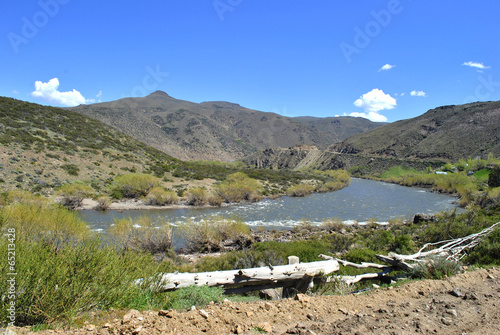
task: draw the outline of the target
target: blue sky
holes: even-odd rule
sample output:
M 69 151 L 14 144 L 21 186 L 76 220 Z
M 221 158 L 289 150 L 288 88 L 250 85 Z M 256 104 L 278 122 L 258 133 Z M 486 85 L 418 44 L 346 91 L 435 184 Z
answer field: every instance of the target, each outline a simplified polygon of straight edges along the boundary
M 395 0 L 381 1 L 215 0 L 79 1 L 75 0 L 42 0 L 38 1 L 3 1 L 0 5 L 0 95 L 53 106 L 65 106 L 111 100 L 132 96 L 143 96 L 160 89 L 176 98 L 197 102 L 219 100 L 234 102 L 249 108 L 291 116 L 307 115 L 321 117 L 344 115 L 362 116 L 377 121 L 394 121 L 417 116 L 437 106 L 478 101 L 500 100 L 500 19 L 500 1 L 459 1 Z

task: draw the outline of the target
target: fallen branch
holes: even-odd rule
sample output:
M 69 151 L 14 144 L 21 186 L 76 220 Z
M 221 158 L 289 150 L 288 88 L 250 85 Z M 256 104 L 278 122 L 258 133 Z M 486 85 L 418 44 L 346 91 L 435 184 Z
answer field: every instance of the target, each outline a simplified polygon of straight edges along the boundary
M 169 290 L 192 286 L 192 285 L 203 286 L 203 285 L 229 287 L 249 285 L 271 285 L 282 282 L 292 282 L 300 280 L 304 278 L 322 275 L 326 275 L 339 270 L 339 262 L 332 260 L 276 266 L 224 271 L 219 271 L 199 273 L 176 273 L 162 274 L 159 286 L 161 290 Z

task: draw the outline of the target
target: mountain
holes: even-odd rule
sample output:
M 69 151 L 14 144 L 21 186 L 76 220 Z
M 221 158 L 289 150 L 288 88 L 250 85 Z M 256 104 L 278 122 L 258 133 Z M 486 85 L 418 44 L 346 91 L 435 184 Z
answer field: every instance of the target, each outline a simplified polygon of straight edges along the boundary
M 340 141 L 353 134 L 372 129 L 381 125 L 362 118 L 344 117 L 322 119 L 307 117 L 290 118 L 273 113 L 251 110 L 234 103 L 219 101 L 196 103 L 176 99 L 161 91 L 157 91 L 143 98 L 126 98 L 110 102 L 79 106 L 69 109 L 99 120 L 118 129 L 135 138 L 179 159 L 190 160 L 209 160 L 234 161 L 263 149 L 274 147 L 289 147 L 295 145 L 313 145 L 324 150 L 333 143 Z
M 472 158 L 490 153 L 496 156 L 500 156 L 500 101 L 494 102 L 481 102 L 462 105 L 443 106 L 431 110 L 416 118 L 400 121 L 360 134 L 354 135 L 340 143 L 336 143 L 329 147 L 328 151 L 378 157 L 432 161 L 455 161 L 466 158 Z
M 494 102 L 480 102 L 462 105 L 444 106 L 430 110 L 418 117 L 392 123 L 361 133 L 352 136 L 340 142 L 332 144 L 325 150 L 319 150 L 315 148 L 299 147 L 285 149 L 263 150 L 244 159 L 247 164 L 263 168 L 295 168 L 306 167 L 323 169 L 340 168 L 356 168 L 361 167 L 379 171 L 398 165 L 422 168 L 429 165 L 440 164 L 447 162 L 455 162 L 461 159 L 484 157 L 491 153 L 496 157 L 500 157 L 500 101 Z

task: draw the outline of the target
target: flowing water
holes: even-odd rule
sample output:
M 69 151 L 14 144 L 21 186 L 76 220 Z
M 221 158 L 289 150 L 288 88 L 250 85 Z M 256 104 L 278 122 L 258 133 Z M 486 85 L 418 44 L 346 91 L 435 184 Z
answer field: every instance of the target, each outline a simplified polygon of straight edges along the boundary
M 160 220 L 173 223 L 184 222 L 189 220 L 198 221 L 216 215 L 228 218 L 236 218 L 245 222 L 250 226 L 277 227 L 291 227 L 305 221 L 318 224 L 326 219 L 333 218 L 340 219 L 346 223 L 358 222 L 363 223 L 369 220 L 374 220 L 381 223 L 398 218 L 409 220 L 417 213 L 431 214 L 441 211 L 456 209 L 455 198 L 445 195 L 433 193 L 424 189 L 405 187 L 393 184 L 361 179 L 352 179 L 350 186 L 338 191 L 330 193 L 314 194 L 301 198 L 284 197 L 274 200 L 267 199 L 257 203 L 230 206 L 221 208 L 198 208 L 155 210 L 132 210 L 120 212 L 114 211 L 99 212 L 95 211 L 80 211 L 82 218 L 91 225 L 92 229 L 99 231 L 106 231 L 113 223 L 115 219 L 131 217 L 149 216 L 155 220 Z

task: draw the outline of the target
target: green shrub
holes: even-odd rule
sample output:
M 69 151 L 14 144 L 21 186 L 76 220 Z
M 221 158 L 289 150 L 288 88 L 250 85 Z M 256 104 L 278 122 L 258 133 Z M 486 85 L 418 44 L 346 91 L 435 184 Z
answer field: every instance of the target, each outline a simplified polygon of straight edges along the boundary
M 166 190 L 161 187 L 153 187 L 149 192 L 146 197 L 145 203 L 148 205 L 157 206 L 163 206 L 167 205 L 176 204 L 179 199 L 175 191 L 170 190 Z
M 63 170 L 65 170 L 68 175 L 74 176 L 78 176 L 80 170 L 78 166 L 75 164 L 65 164 L 60 166 Z
M 212 206 L 221 207 L 224 200 L 223 198 L 217 195 L 211 194 L 207 196 L 207 202 Z
M 467 264 L 494 265 L 500 265 L 500 229 L 497 228 L 487 236 L 481 243 L 471 250 L 470 254 L 464 259 Z
M 400 254 L 409 254 L 415 251 L 415 244 L 413 240 L 410 235 L 404 234 L 402 235 L 398 235 L 395 239 L 393 247 L 390 250 Z
M 167 297 L 166 309 L 186 309 L 192 306 L 202 307 L 207 305 L 211 302 L 220 302 L 224 300 L 223 293 L 223 289 L 220 287 L 209 287 L 205 285 L 201 286 L 194 285 L 189 287 L 180 289 L 170 293 Z
M 109 232 L 114 237 L 116 242 L 126 251 L 131 250 L 148 252 L 152 254 L 162 253 L 166 253 L 170 251 L 172 247 L 172 226 L 169 224 L 164 222 L 156 223 L 149 216 L 144 216 L 135 220 L 128 218 L 121 219 L 115 221 Z
M 111 193 L 113 197 L 118 198 L 124 197 L 127 198 L 139 198 L 147 195 L 150 190 L 155 187 L 160 186 L 160 179 L 154 176 L 146 174 L 136 173 L 119 176 L 115 178 L 115 184 L 112 189 Z
M 111 200 L 109 196 L 105 195 L 100 195 L 95 199 L 97 203 L 97 204 L 94 208 L 94 210 L 101 211 L 106 211 L 109 207 L 111 204 Z
M 62 204 L 69 209 L 74 209 L 81 206 L 83 199 L 92 195 L 94 190 L 89 186 L 82 183 L 77 182 L 72 184 L 66 184 L 60 187 L 56 190 L 56 194 L 62 197 Z
M 328 242 L 321 240 L 308 240 L 306 241 L 295 241 L 284 243 L 276 241 L 272 241 L 257 243 L 252 246 L 252 250 L 260 252 L 267 252 L 271 251 L 282 258 L 283 262 L 287 264 L 288 256 L 298 256 L 301 262 L 308 262 L 321 260 L 317 257 L 321 254 L 326 254 L 330 252 L 331 246 Z
M 434 256 L 436 257 L 429 257 L 427 261 L 419 263 L 411 270 L 410 275 L 412 278 L 427 279 L 439 279 L 457 274 L 461 269 L 461 263 L 453 260 L 448 260 L 444 257 Z
M 488 177 L 488 186 L 493 188 L 500 187 L 500 167 L 496 166 L 498 167 L 493 168 L 490 173 Z
M 366 248 L 357 248 L 349 250 L 344 256 L 344 259 L 351 262 L 355 263 L 368 262 L 376 262 L 376 252 L 370 249 Z
M 259 201 L 262 197 L 262 193 L 263 189 L 261 185 L 257 180 L 250 178 L 245 174 L 241 172 L 237 172 L 230 175 L 221 184 L 217 185 L 216 189 L 217 195 L 224 199 L 227 203 L 236 202 L 240 202 L 244 200 L 249 201 Z
M 187 199 L 187 201 L 186 201 L 188 205 L 197 206 L 201 206 L 206 204 L 207 202 L 208 196 L 206 190 L 202 188 L 192 188 L 185 192 L 185 195 Z
M 78 214 L 56 204 L 50 204 L 24 203 L 16 202 L 3 207 L 0 211 L 1 225 L 5 228 L 14 228 L 18 237 L 27 240 L 42 242 L 46 245 L 50 245 L 55 250 L 59 249 L 62 245 L 70 243 L 75 243 L 90 235 L 90 231 L 85 222 L 79 218 Z
M 315 187 L 311 185 L 307 184 L 298 184 L 290 187 L 286 190 L 286 194 L 289 196 L 294 197 L 302 197 L 312 193 L 315 191 Z
M 86 240 L 74 245 L 65 245 L 56 252 L 47 244 L 20 239 L 16 240 L 16 272 L 20 275 L 16 277 L 16 325 L 30 325 L 55 322 L 72 322 L 76 315 L 91 310 L 105 310 L 111 308 L 150 308 L 150 306 L 137 306 L 138 301 L 153 301 L 156 294 L 151 281 L 147 280 L 141 285 L 132 284 L 138 278 L 150 278 L 156 273 L 167 268 L 158 266 L 150 256 L 134 253 L 122 253 L 108 247 L 102 247 L 99 240 Z M 8 267 L 3 266 L 0 269 L 0 290 L 7 293 Z M 6 320 L 8 299 L 0 299 L 0 326 Z M 7 244 L 3 238 L 0 242 L 0 253 L 7 255 Z
M 250 239 L 250 231 L 246 224 L 240 221 L 226 219 L 219 217 L 215 217 L 199 222 L 187 222 L 179 224 L 178 227 L 179 232 L 186 244 L 185 248 L 189 251 L 198 252 L 213 252 L 220 251 L 223 247 L 223 242 L 226 240 L 235 240 L 240 242 L 241 244 L 246 245 Z

